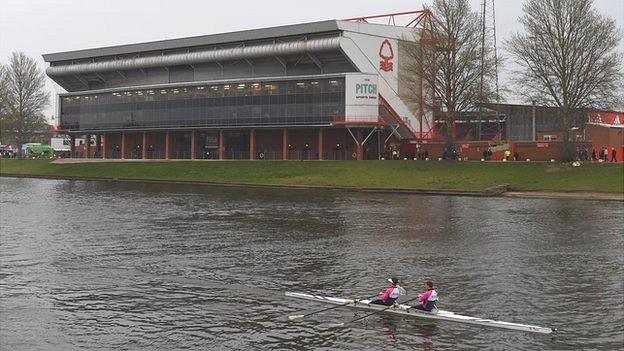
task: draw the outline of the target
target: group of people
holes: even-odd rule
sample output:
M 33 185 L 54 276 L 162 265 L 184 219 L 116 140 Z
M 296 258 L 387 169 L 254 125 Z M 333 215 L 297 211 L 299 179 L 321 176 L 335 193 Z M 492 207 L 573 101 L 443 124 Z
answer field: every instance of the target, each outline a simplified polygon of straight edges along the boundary
M 391 306 L 400 298 L 400 296 L 405 294 L 405 290 L 401 287 L 398 278 L 393 277 L 388 279 L 389 285 L 384 291 L 380 292 L 378 297 L 369 303 Z M 437 308 L 438 295 L 431 281 L 427 281 L 425 284 L 423 293 L 418 295 L 417 304 L 412 308 L 414 308 L 426 311 L 431 311 Z
M 390 147 L 386 148 L 382 156 L 385 160 L 399 160 L 401 156 L 400 154 L 400 150 L 397 147 L 393 146 L 395 147 Z
M 591 161 L 597 161 L 601 160 L 604 162 L 617 162 L 617 153 L 616 149 L 612 147 L 610 154 L 607 147 L 603 147 L 597 152 L 595 148 L 592 151 L 591 157 Z M 587 148 L 577 148 L 577 156 L 578 160 L 583 161 L 587 161 L 589 160 Z
M 442 158 L 442 159 L 447 160 L 447 159 L 454 160 L 460 160 L 461 158 L 461 153 L 454 148 L 453 148 L 449 150 L 449 149 L 445 147 L 443 151 Z
M 483 160 L 487 160 L 485 161 L 491 160 L 493 153 L 492 149 L 489 146 L 488 148 L 484 150 L 482 154 L 483 158 Z

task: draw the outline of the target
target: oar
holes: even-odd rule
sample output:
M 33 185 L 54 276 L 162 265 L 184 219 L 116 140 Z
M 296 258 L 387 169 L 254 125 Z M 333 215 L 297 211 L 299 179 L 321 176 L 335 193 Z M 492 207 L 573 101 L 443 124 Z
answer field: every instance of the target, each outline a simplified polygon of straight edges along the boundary
M 305 317 L 323 312 L 337 308 L 343 307 L 348 305 L 352 303 L 356 303 L 364 299 L 353 299 L 346 303 L 333 306 L 316 311 L 305 314 L 295 315 L 291 315 L 288 317 L 290 321 L 291 320 L 300 319 Z M 373 295 L 375 296 L 364 298 L 365 299 L 371 299 L 378 296 L 379 295 Z
M 382 309 L 365 315 L 361 317 L 356 318 L 346 322 L 332 324 L 331 323 L 329 327 L 338 327 L 346 325 L 344 324 L 349 324 L 366 318 L 370 316 L 374 315 L 387 310 L 394 307 L 394 304 Z M 415 297 L 415 298 L 404 301 L 401 303 L 405 303 L 413 301 L 419 298 L 420 297 Z

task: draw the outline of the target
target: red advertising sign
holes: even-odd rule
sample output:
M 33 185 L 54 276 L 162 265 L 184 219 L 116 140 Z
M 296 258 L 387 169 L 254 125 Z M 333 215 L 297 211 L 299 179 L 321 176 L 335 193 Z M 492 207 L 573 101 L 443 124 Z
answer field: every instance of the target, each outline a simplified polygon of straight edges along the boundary
M 590 112 L 588 115 L 588 123 L 597 124 L 605 124 L 617 126 L 620 126 L 624 124 L 624 114 L 612 113 Z
M 537 143 L 536 147 L 537 146 L 539 148 L 544 148 L 549 147 L 549 144 L 547 143 Z
M 393 71 L 393 64 L 392 60 L 394 57 L 393 49 L 391 44 L 389 40 L 385 39 L 382 43 L 379 52 L 379 56 L 381 57 L 380 66 L 379 66 L 382 71 L 388 72 Z

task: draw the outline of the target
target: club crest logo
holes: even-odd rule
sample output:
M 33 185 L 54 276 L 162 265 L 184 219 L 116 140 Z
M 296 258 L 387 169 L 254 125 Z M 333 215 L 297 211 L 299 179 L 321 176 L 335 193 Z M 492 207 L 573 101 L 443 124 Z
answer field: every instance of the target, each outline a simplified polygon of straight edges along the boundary
M 379 68 L 383 71 L 388 72 L 393 71 L 393 63 L 392 61 L 394 57 L 393 49 L 391 43 L 388 39 L 385 39 L 382 44 L 379 51 L 379 55 L 381 59 Z

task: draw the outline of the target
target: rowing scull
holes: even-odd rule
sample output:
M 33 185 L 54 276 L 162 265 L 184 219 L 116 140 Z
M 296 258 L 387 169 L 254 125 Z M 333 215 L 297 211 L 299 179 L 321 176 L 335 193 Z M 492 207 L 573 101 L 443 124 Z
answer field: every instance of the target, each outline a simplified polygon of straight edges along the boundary
M 453 312 L 442 310 L 437 310 L 437 312 L 429 312 L 416 309 L 408 305 L 398 304 L 382 312 L 385 313 L 421 318 L 450 321 L 476 325 L 487 326 L 515 330 L 545 334 L 553 333 L 554 329 L 540 326 L 500 321 L 456 314 Z M 289 297 L 297 298 L 319 302 L 328 303 L 336 305 L 343 305 L 346 307 L 372 311 L 380 311 L 388 307 L 383 305 L 371 304 L 371 300 L 358 300 L 324 296 L 292 292 L 286 292 L 285 295 Z

